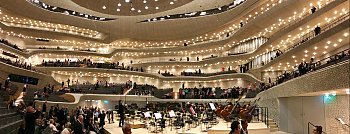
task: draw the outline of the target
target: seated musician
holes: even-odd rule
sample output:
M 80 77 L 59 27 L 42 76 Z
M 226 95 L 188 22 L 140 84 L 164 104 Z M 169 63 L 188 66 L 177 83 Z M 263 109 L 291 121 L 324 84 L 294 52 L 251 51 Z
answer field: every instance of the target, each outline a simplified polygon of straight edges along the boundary
M 231 130 L 229 134 L 240 134 L 240 123 L 237 121 L 233 121 L 231 125 Z
M 127 123 L 124 123 L 124 125 L 122 127 L 123 134 L 131 134 L 132 133 L 131 130 L 131 125 Z

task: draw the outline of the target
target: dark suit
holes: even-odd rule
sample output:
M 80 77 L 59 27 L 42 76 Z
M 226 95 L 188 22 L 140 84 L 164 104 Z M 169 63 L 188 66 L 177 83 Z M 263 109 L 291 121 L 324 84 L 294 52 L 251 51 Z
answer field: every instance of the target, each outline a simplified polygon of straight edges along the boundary
M 100 120 L 100 125 L 99 123 L 100 127 L 102 127 L 102 129 L 105 124 L 105 120 L 106 114 L 105 113 L 101 113 L 99 116 Z
M 34 134 L 35 130 L 35 121 L 37 118 L 37 113 L 26 113 L 25 116 L 25 133 L 28 134 Z
M 119 125 L 121 128 L 124 123 L 125 117 L 125 111 L 124 113 L 125 110 L 123 105 L 121 104 L 119 104 L 118 111 L 118 112 L 120 115 L 120 120 Z
M 83 129 L 83 125 L 78 121 L 76 121 L 74 125 L 73 131 L 75 132 L 72 134 L 84 134 Z

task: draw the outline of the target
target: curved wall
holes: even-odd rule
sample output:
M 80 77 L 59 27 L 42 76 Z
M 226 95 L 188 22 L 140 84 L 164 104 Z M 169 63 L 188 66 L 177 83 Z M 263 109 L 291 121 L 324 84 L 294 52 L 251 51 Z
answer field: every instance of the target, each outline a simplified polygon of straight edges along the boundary
M 325 92 L 329 91 L 337 90 L 338 94 L 344 94 L 345 90 L 350 88 L 350 72 L 349 61 L 345 61 L 305 75 L 291 80 L 269 89 L 269 90 L 262 92 L 257 95 L 257 98 L 261 98 L 257 105 L 269 108 L 269 117 L 275 120 L 279 125 L 281 130 L 293 133 L 305 133 L 305 128 L 308 122 L 313 120 L 306 120 L 307 115 L 313 108 L 311 107 L 315 100 L 319 99 L 319 109 L 325 112 L 320 114 L 321 111 L 315 111 L 314 115 L 316 114 L 315 118 L 319 118 L 320 120 L 312 123 L 325 126 L 327 133 L 337 133 L 343 130 L 341 125 L 335 121 L 333 117 L 339 116 L 340 117 L 344 117 L 345 122 L 349 124 L 349 116 L 344 116 L 349 114 L 350 109 L 349 105 L 349 95 L 342 95 L 336 96 L 337 98 L 334 103 L 326 104 L 328 103 L 322 103 L 322 97 Z M 287 122 L 285 119 L 294 119 L 296 120 L 288 123 L 290 124 L 282 124 Z M 291 113 L 302 113 L 287 116 L 288 111 Z M 302 96 L 312 96 L 315 98 L 312 99 Z M 301 125 L 296 125 L 297 123 L 301 123 L 305 123 Z M 346 102 L 341 104 L 335 102 L 344 102 Z M 315 92 L 319 94 L 309 94 Z M 343 131 L 348 133 L 350 131 Z M 304 98 L 305 102 L 302 101 Z

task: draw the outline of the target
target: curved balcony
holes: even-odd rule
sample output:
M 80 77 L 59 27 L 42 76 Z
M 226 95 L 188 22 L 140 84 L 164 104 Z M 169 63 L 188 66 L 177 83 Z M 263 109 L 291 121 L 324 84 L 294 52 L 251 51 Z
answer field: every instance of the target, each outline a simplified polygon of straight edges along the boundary
M 99 53 L 91 52 L 85 53 L 84 51 L 80 51 L 74 52 L 76 51 L 58 50 L 61 52 L 55 52 L 51 50 L 33 50 L 31 51 L 35 51 L 23 56 L 25 57 L 29 57 L 32 55 L 42 53 L 46 53 L 65 54 L 69 53 L 72 55 L 84 55 L 88 54 L 92 56 L 97 56 L 109 58 L 117 54 L 115 53 L 128 52 L 139 52 L 150 53 L 151 55 L 156 51 L 162 53 L 160 52 L 165 52 L 169 51 L 165 48 L 161 49 L 116 49 L 112 52 L 108 54 Z M 316 15 L 310 14 L 312 15 L 307 14 L 298 19 L 287 26 L 282 28 L 277 32 L 287 31 L 291 29 L 288 27 L 296 27 L 293 25 L 299 25 L 303 23 L 299 23 L 300 21 L 305 20 L 305 19 L 310 20 L 310 18 L 315 18 L 315 16 L 319 15 L 333 7 L 340 4 L 345 1 L 341 0 L 343 1 L 336 1 L 332 2 L 325 6 L 315 13 L 314 14 Z M 190 49 L 196 49 L 198 48 L 211 46 L 215 44 L 225 44 L 229 42 L 228 39 L 230 39 L 234 36 L 229 36 L 231 37 L 226 37 L 221 39 L 221 41 L 209 41 L 209 43 L 201 43 L 197 45 L 191 45 L 187 47 L 186 47 L 175 48 L 171 50 L 178 51 L 186 51 Z M 278 37 L 281 35 L 277 33 L 272 37 Z M 241 31 L 243 30 L 244 32 L 244 29 L 240 29 Z M 273 38 L 272 41 L 274 40 Z M 204 46 L 201 45 L 206 45 Z

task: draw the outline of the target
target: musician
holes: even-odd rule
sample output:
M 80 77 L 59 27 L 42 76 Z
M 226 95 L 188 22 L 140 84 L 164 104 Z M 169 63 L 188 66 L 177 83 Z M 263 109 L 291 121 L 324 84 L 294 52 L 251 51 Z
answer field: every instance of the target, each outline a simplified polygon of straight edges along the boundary
M 118 113 L 120 114 L 120 118 L 119 127 L 122 127 L 123 123 L 124 125 L 125 117 L 125 107 L 123 105 L 121 100 L 119 100 Z
M 242 128 L 241 129 L 240 134 L 248 134 L 248 128 L 247 130 L 248 124 L 248 122 L 243 120 L 241 120 L 241 124 Z
M 229 134 L 240 134 L 240 123 L 237 121 L 233 121 L 231 125 L 231 130 Z
M 122 127 L 123 134 L 131 134 L 132 133 L 131 130 L 131 125 L 127 123 L 125 123 Z

